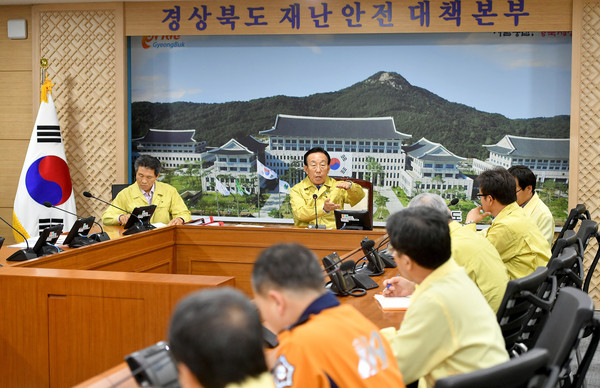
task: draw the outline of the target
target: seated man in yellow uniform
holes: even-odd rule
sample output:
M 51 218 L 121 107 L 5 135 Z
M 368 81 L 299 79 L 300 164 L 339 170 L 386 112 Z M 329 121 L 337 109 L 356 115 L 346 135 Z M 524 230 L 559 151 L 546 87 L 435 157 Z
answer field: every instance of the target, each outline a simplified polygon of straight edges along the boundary
M 103 225 L 124 225 L 131 215 L 123 212 L 117 208 L 132 212 L 135 207 L 149 206 L 153 204 L 157 206 L 150 222 L 155 223 L 163 223 L 169 225 L 179 225 L 191 220 L 191 214 L 180 195 L 174 187 L 156 180 L 160 174 L 161 166 L 160 162 L 157 158 L 147 155 L 141 155 L 134 163 L 136 174 L 136 182 L 121 191 L 112 202 L 114 206 L 109 206 L 102 216 Z
M 168 337 L 171 351 L 177 363 L 180 384 L 184 388 L 216 387 L 229 388 L 275 388 L 273 377 L 268 371 L 263 349 L 263 332 L 259 314 L 255 306 L 241 291 L 227 287 L 201 290 L 188 296 L 179 302 L 171 318 Z
M 516 165 L 509 168 L 508 172 L 515 177 L 517 188 L 516 192 L 517 198 L 516 203 L 522 207 L 526 214 L 533 218 L 533 219 L 538 226 L 542 234 L 552 247 L 555 231 L 555 222 L 552 214 L 548 207 L 542 201 L 536 193 L 536 176 L 528 167 L 521 165 Z
M 327 151 L 320 147 L 315 147 L 305 153 L 304 158 L 304 170 L 307 176 L 304 180 L 293 186 L 290 192 L 290 201 L 295 225 L 304 227 L 317 223 L 324 226 L 328 229 L 335 229 L 335 218 L 333 210 L 341 208 L 345 202 L 353 206 L 362 200 L 365 195 L 363 188 L 359 185 L 348 181 L 338 181 L 328 176 L 331 160 Z M 315 208 L 318 219 L 315 218 Z
M 319 261 L 310 250 L 299 244 L 277 244 L 263 251 L 255 262 L 252 274 L 252 285 L 256 303 L 267 327 L 277 333 L 279 341 L 272 370 L 277 387 L 308 387 L 312 388 L 343 387 L 361 388 L 372 387 L 386 387 L 403 388 L 404 384 L 389 345 L 381 336 L 376 326 L 351 305 L 341 305 L 337 297 L 325 289 L 324 273 Z
M 431 193 L 422 193 L 413 198 L 407 208 L 421 206 L 437 210 L 448 215 L 448 221 L 450 232 L 452 257 L 458 265 L 464 268 L 468 276 L 477 286 L 492 309 L 496 313 L 503 298 L 508 281 L 507 270 L 495 247 L 481 235 L 451 219 L 449 210 L 444 199 L 439 195 Z M 415 284 L 399 276 L 384 281 L 384 295 L 391 295 L 404 287 L 406 295 L 414 293 Z
M 482 172 L 477 179 L 479 186 L 481 206 L 476 207 L 467 214 L 467 223 L 475 231 L 475 225 L 489 215 L 495 217 L 490 227 L 482 231 L 483 235 L 494 245 L 507 268 L 510 280 L 520 278 L 531 274 L 538 266 L 546 266 L 551 256 L 551 250 L 550 246 L 531 217 L 527 216 L 524 211 L 516 202 L 516 185 L 514 177 L 503 167 Z
M 419 388 L 432 388 L 438 379 L 451 375 L 465 373 L 494 366 L 509 360 L 502 334 L 495 315 L 479 290 L 462 268 L 451 257 L 451 241 L 447 214 L 434 209 L 423 207 L 414 207 L 401 210 L 389 217 L 386 226 L 395 260 L 401 276 L 417 285 L 399 330 L 393 327 L 382 329 L 381 333 L 390 341 L 399 368 L 406 382 L 412 384 L 417 380 Z

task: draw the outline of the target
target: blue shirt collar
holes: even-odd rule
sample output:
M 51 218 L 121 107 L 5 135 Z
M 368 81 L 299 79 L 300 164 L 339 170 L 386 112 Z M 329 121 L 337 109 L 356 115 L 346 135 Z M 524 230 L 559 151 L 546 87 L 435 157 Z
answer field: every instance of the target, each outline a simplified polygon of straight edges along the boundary
M 336 296 L 332 293 L 328 291 L 313 301 L 305 310 L 300 317 L 297 322 L 288 327 L 289 330 L 304 323 L 309 319 L 311 315 L 315 315 L 320 313 L 321 311 L 341 305 Z

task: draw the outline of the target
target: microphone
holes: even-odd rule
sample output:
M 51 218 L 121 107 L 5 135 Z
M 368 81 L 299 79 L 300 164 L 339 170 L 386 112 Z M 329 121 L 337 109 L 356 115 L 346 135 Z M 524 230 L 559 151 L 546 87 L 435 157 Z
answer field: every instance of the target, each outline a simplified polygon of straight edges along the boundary
M 371 276 L 377 276 L 383 274 L 384 270 L 384 266 L 382 261 L 377 252 L 374 248 L 375 242 L 367 237 L 365 237 L 361 242 L 361 247 L 366 259 L 368 260 L 368 264 L 365 273 L 367 273 Z
M 351 261 L 346 261 L 342 262 L 339 269 L 342 271 L 346 272 L 349 271 L 353 271 L 355 266 L 355 263 Z
M 325 225 L 319 225 L 318 223 L 318 219 L 317 200 L 318 196 L 317 194 L 313 194 L 314 205 L 315 209 L 315 225 L 308 225 L 308 228 L 313 229 L 324 229 L 326 228 Z
M 22 236 L 25 242 L 27 247 L 20 250 L 14 253 L 5 260 L 9 261 L 24 261 L 38 257 L 34 250 L 30 247 L 27 240 L 24 235 L 5 220 L 1 216 L 0 219 L 12 229 Z
M 324 266 L 324 271 L 327 276 L 331 275 L 332 272 L 335 271 L 338 264 L 346 263 L 347 261 L 352 255 L 347 255 L 344 259 L 340 259 L 336 251 L 332 253 L 322 259 Z M 352 264 L 353 270 L 356 264 L 354 261 L 353 261 L 349 261 L 347 262 Z
M 83 194 L 84 196 L 89 198 L 93 198 L 102 202 L 108 205 L 116 208 L 128 214 L 132 214 L 131 213 L 115 205 L 91 194 L 90 192 L 84 191 Z
M 102 199 L 91 194 L 90 192 L 84 191 L 83 193 L 84 197 L 93 198 L 122 211 L 128 214 L 136 219 L 140 223 L 130 226 L 122 235 L 128 235 L 143 231 L 148 230 L 141 220 L 130 212 L 115 205 Z
M 103 231 L 101 224 L 95 221 L 94 220 L 94 224 L 98 225 L 101 229 L 101 233 L 90 235 L 93 237 L 87 237 L 91 239 L 92 239 L 97 242 L 105 241 L 110 240 L 110 238 L 107 233 Z M 61 208 L 57 207 L 53 205 L 50 202 L 46 201 L 42 204 L 48 208 L 54 208 L 64 212 L 68 214 L 73 215 L 80 219 L 85 217 L 82 217 L 76 214 Z
M 453 198 L 450 202 L 448 206 L 452 206 L 456 205 L 459 201 L 459 199 L 457 198 Z

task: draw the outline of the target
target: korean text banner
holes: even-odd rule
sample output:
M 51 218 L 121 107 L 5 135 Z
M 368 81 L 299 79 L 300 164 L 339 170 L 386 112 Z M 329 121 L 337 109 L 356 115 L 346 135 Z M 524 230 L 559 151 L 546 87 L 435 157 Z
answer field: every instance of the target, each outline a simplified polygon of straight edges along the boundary
M 572 2 L 561 0 L 421 0 L 401 0 L 389 1 L 381 0 L 345 1 L 335 0 L 315 2 L 303 1 L 284 3 L 274 0 L 233 1 L 224 3 L 213 0 L 201 2 L 182 1 L 160 2 L 125 2 L 126 22 L 126 36 L 182 35 L 251 35 L 274 34 L 333 34 L 439 32 L 548 31 L 571 31 Z

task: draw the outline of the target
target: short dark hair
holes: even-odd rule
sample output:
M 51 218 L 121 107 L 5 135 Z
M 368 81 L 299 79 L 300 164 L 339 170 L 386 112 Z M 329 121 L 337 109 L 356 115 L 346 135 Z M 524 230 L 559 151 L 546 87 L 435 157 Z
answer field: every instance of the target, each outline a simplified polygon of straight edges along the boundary
M 392 247 L 400 254 L 405 254 L 422 267 L 433 269 L 437 268 L 446 262 L 451 257 L 451 241 L 447 215 L 440 211 L 429 207 L 419 206 L 400 210 L 389 217 L 386 223 L 386 227 Z
M 331 159 L 329 154 L 324 148 L 320 147 L 314 147 L 312 148 L 304 154 L 304 165 L 308 165 L 307 160 L 307 159 L 310 154 L 317 153 L 323 153 L 327 157 L 328 165 L 331 163 Z
M 476 179 L 479 184 L 481 193 L 485 195 L 490 195 L 502 205 L 508 205 L 516 201 L 516 185 L 515 178 L 505 169 L 500 167 L 482 172 Z
M 142 167 L 154 170 L 156 176 L 160 175 L 161 169 L 161 164 L 159 160 L 155 157 L 148 155 L 141 155 L 134 161 L 134 170 L 137 175 L 139 167 Z
M 528 186 L 532 186 L 532 192 L 535 192 L 536 186 L 536 182 L 537 180 L 535 174 L 527 167 L 523 165 L 517 165 L 509 167 L 508 171 L 513 177 L 517 179 L 519 187 L 524 190 Z
M 307 248 L 300 244 L 294 243 L 279 243 L 268 248 L 261 252 L 253 267 L 252 276 L 252 284 L 255 291 L 261 294 L 272 288 L 280 289 L 305 290 L 315 290 L 325 292 L 324 273 L 317 257 Z
M 256 377 L 268 370 L 264 357 L 262 327 L 258 309 L 241 291 L 227 287 L 202 290 L 191 294 L 178 303 L 170 321 L 169 338 L 170 347 L 174 358 L 188 367 L 201 385 L 207 388 L 222 388 L 231 383 L 239 383 L 249 377 Z

